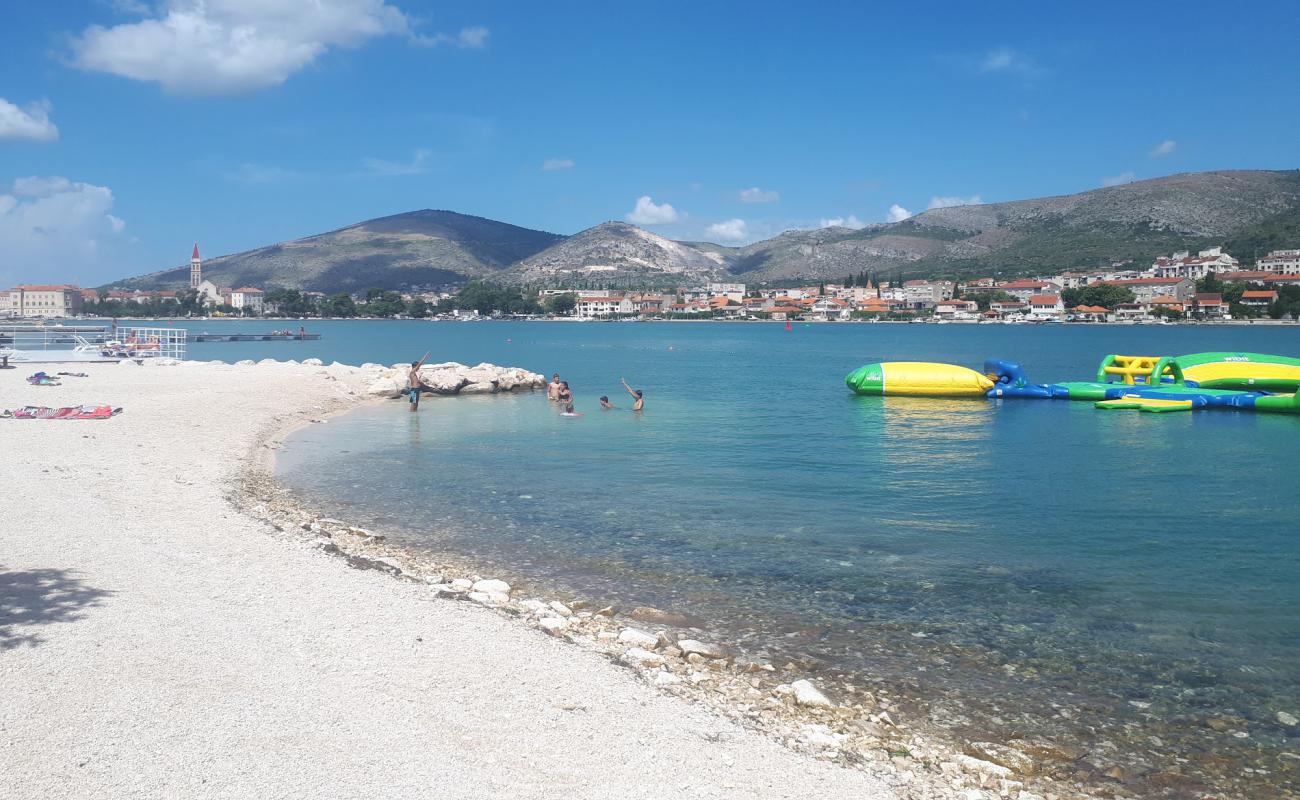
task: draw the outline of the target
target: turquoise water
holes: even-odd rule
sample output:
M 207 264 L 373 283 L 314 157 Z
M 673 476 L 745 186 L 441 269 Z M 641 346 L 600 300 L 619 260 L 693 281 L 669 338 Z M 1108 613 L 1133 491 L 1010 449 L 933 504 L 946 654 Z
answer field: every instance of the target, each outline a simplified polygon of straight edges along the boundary
M 561 418 L 542 395 L 427 399 L 415 416 L 399 403 L 368 407 L 293 436 L 279 462 L 281 479 L 309 500 L 339 514 L 399 531 L 404 542 L 473 556 L 516 578 L 622 606 L 651 605 L 703 617 L 716 634 L 781 663 L 904 693 L 910 713 L 963 736 L 1037 734 L 1094 748 L 1116 746 L 1137 774 L 1182 755 L 1194 781 L 1247 780 L 1249 796 L 1296 790 L 1295 761 L 1277 756 L 1300 749 L 1300 730 L 1278 723 L 1277 711 L 1300 715 L 1300 469 L 1300 418 L 1227 412 L 1160 415 L 1096 411 L 1087 403 L 854 397 L 842 385 L 843 374 L 870 360 L 933 360 L 977 366 L 988 356 L 1018 360 L 1034 380 L 1089 379 L 1105 353 L 1169 354 L 1235 349 L 1300 355 L 1300 328 L 853 325 L 636 324 L 322 322 L 323 342 L 195 345 L 193 358 L 302 357 L 393 363 L 433 350 L 432 359 L 517 365 L 570 380 L 582 418 Z M 646 412 L 634 415 L 618 377 L 646 390 Z M 603 393 L 621 408 L 601 412 L 595 399 Z M 1211 719 L 1227 720 L 1227 732 L 1206 727 Z

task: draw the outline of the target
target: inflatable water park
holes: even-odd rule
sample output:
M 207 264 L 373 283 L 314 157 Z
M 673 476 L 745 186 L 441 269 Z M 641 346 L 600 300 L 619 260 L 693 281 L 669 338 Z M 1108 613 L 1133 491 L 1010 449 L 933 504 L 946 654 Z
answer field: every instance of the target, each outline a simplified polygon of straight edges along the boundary
M 950 364 L 922 362 L 880 362 L 865 365 L 846 375 L 845 382 L 858 395 L 1008 399 L 1058 399 L 1093 402 L 1096 408 L 1111 410 L 1136 410 L 1155 413 L 1216 409 L 1300 414 L 1300 359 L 1284 356 L 1239 352 L 1209 352 L 1175 357 L 1108 355 L 1101 362 L 1094 380 L 1043 384 L 1030 382 L 1019 365 L 1010 361 L 992 359 L 985 361 L 983 371 Z

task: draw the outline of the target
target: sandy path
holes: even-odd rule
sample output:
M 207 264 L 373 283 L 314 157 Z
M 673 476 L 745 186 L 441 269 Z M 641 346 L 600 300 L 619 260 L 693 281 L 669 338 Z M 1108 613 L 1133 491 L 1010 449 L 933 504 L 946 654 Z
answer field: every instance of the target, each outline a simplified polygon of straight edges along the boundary
M 57 387 L 27 387 L 24 368 L 0 372 L 0 407 L 108 402 L 128 409 L 113 421 L 0 421 L 0 798 L 228 797 L 233 798 L 487 797 L 499 794 L 525 798 L 798 797 L 890 798 L 892 793 L 865 774 L 814 761 L 650 688 L 594 654 L 555 640 L 469 603 L 431 602 L 425 588 L 347 566 L 240 513 L 225 498 L 229 482 L 261 432 L 277 416 L 320 410 L 320 397 L 340 397 L 347 380 L 328 380 L 319 368 L 288 366 L 232 367 L 190 364 L 173 367 L 85 366 L 92 376 Z

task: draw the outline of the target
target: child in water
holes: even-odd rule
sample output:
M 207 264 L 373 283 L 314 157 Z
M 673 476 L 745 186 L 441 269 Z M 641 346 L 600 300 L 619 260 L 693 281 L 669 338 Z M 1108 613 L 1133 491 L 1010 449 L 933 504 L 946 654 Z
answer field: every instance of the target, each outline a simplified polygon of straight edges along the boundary
M 601 396 L 599 399 L 600 405 L 603 410 L 607 410 L 615 408 L 609 400 L 608 396 Z
M 571 417 L 579 417 L 583 415 L 575 411 L 572 402 L 565 404 L 565 409 L 560 416 Z

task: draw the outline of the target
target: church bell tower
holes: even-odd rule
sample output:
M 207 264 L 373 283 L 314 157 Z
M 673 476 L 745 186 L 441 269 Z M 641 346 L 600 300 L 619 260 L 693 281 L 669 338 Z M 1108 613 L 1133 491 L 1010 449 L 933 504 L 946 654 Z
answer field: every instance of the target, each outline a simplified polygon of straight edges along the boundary
M 196 242 L 193 248 L 190 264 L 190 288 L 197 289 L 202 281 L 201 268 L 201 261 L 198 247 Z

